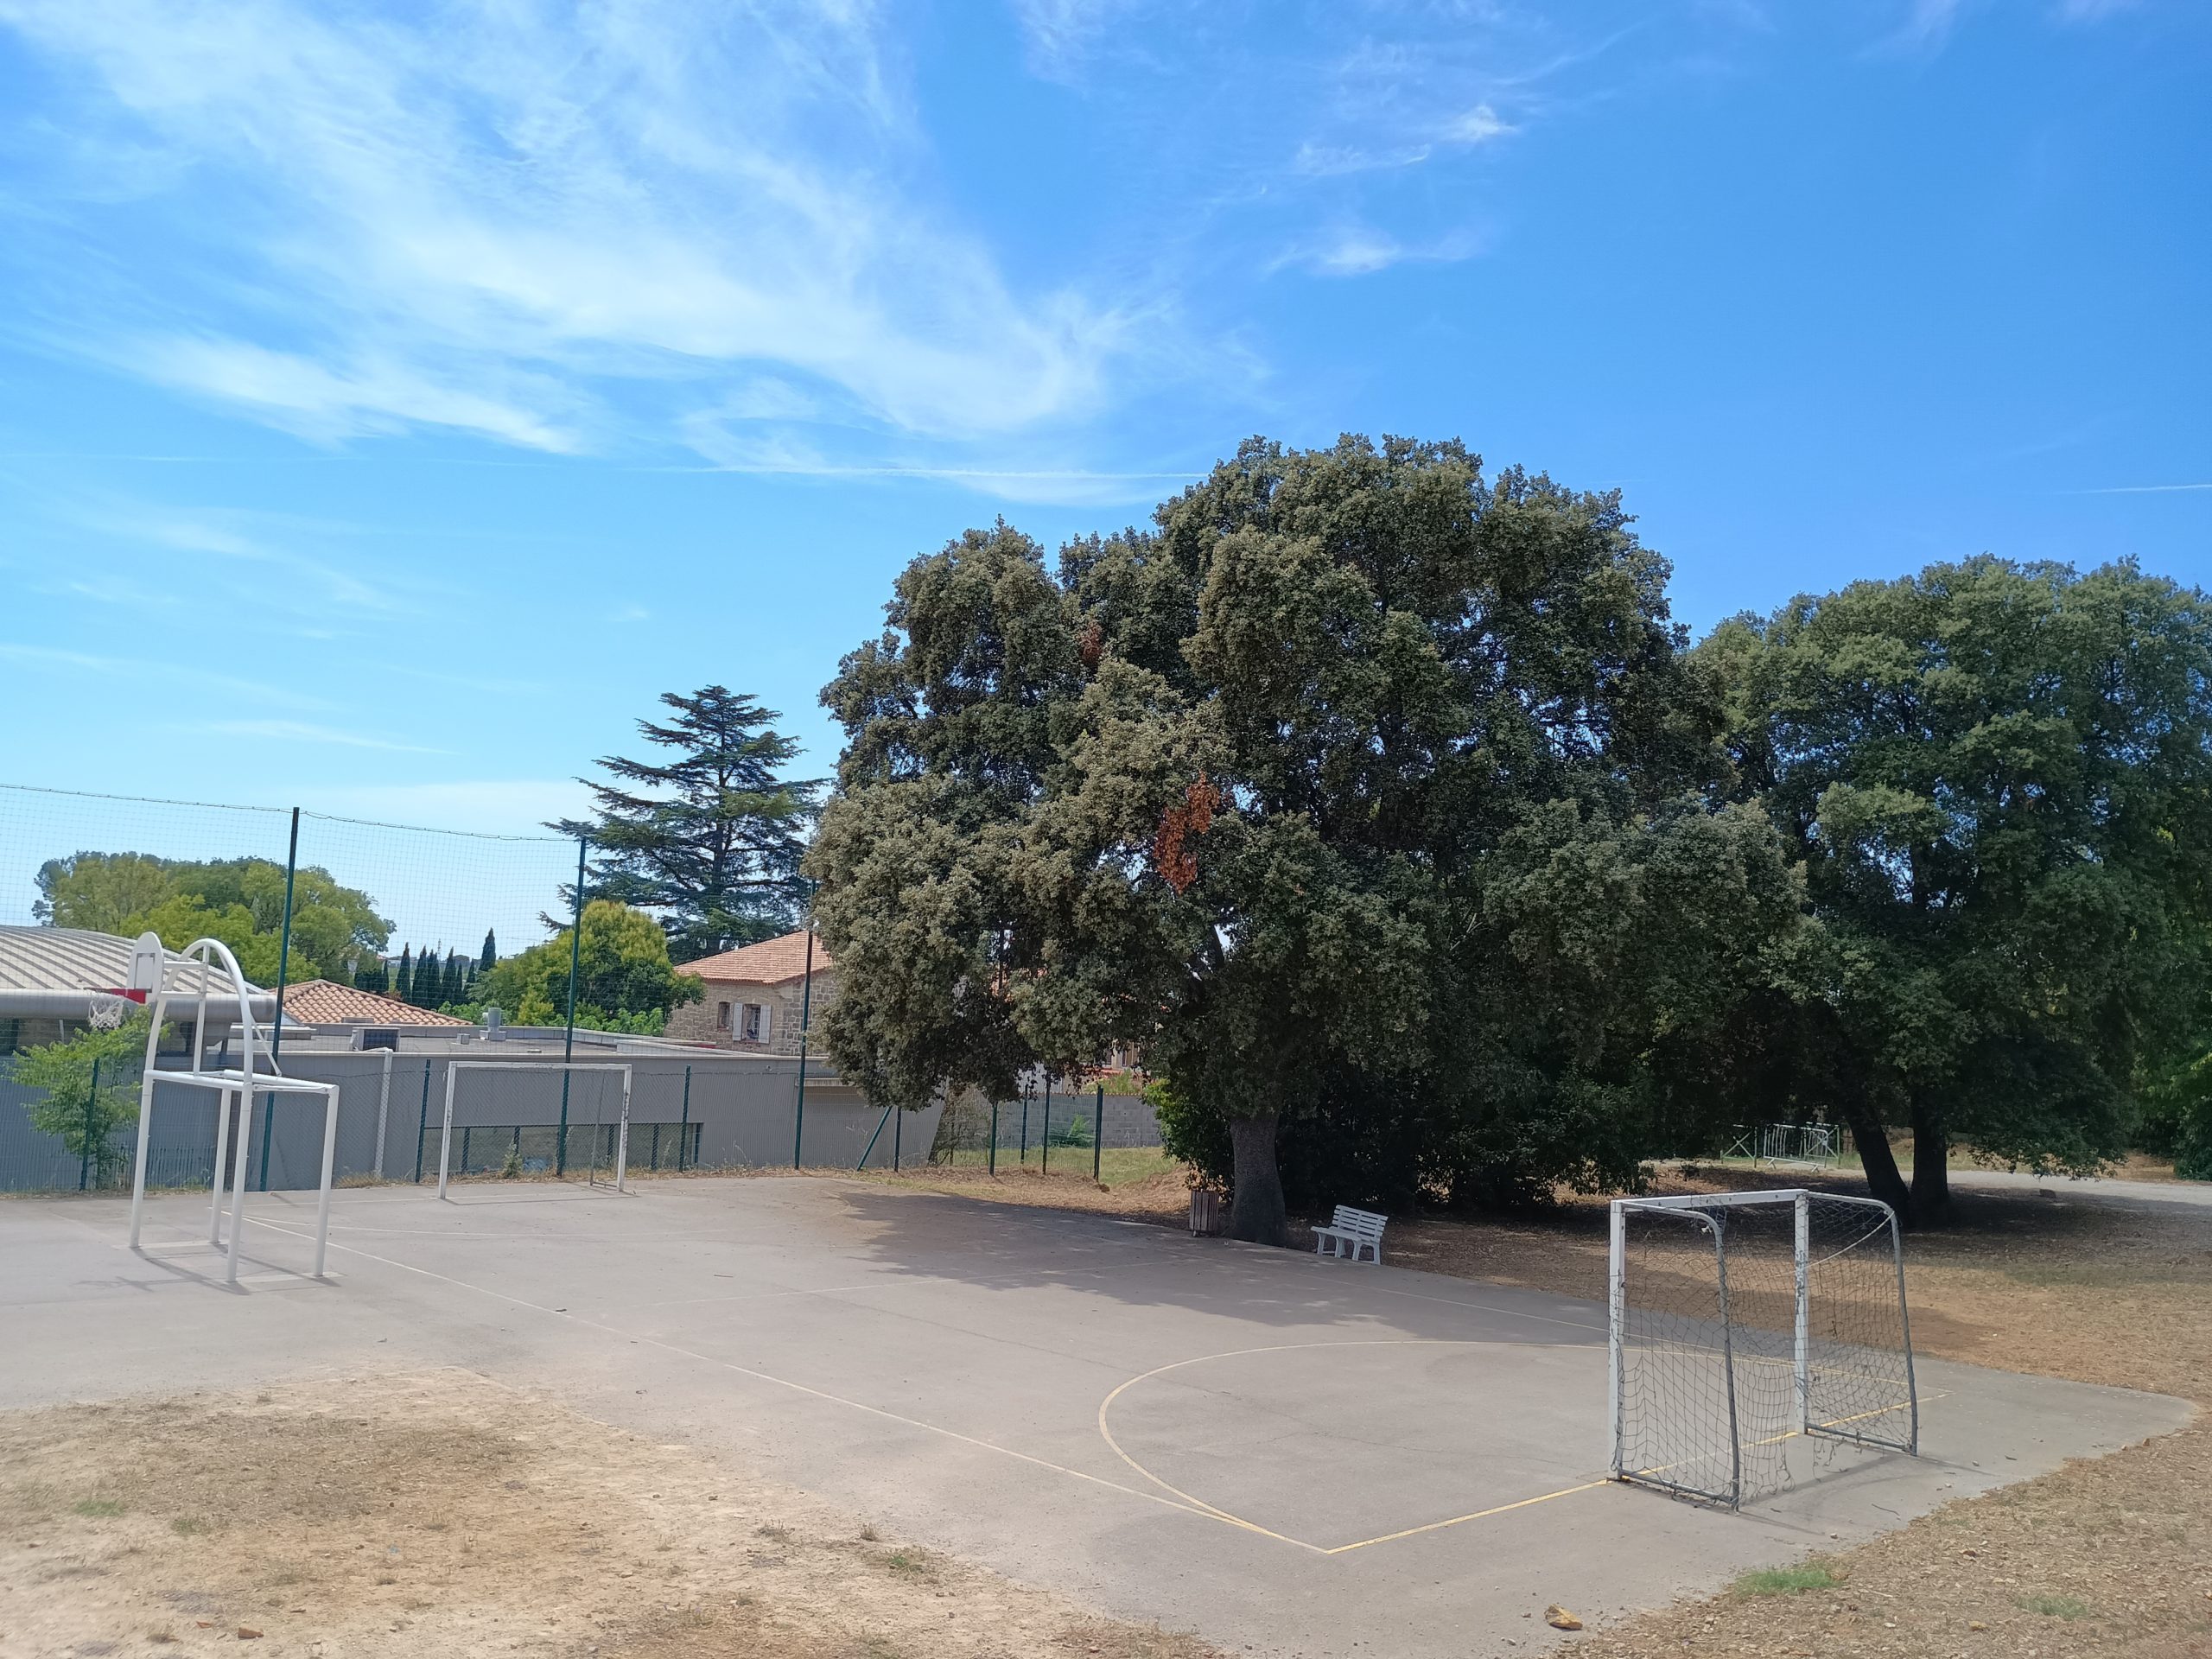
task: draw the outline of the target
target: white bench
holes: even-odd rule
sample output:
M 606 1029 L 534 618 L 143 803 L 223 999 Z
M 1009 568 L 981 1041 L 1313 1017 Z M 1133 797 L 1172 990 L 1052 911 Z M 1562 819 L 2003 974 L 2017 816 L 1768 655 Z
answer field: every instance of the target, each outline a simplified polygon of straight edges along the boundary
M 1374 1264 L 1380 1264 L 1380 1243 L 1387 1222 L 1386 1216 L 1340 1205 L 1336 1206 L 1331 1224 L 1314 1227 L 1317 1255 L 1326 1255 L 1357 1262 L 1363 1247 L 1370 1253 Z

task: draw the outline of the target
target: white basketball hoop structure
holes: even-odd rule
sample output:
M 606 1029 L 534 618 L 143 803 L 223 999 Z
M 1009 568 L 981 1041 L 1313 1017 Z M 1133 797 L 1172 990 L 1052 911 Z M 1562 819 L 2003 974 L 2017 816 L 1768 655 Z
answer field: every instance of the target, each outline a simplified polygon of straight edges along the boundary
M 232 1194 L 226 1282 L 235 1286 L 238 1278 L 251 1115 L 253 1099 L 264 1094 L 306 1094 L 323 1096 L 325 1108 L 314 1277 L 324 1277 L 340 1094 L 338 1084 L 287 1077 L 274 1069 L 266 1073 L 256 1071 L 257 1028 L 244 976 L 229 948 L 216 939 L 200 938 L 179 953 L 188 961 L 196 958 L 200 969 L 196 991 L 173 994 L 162 967 L 159 942 L 150 933 L 140 940 L 140 950 L 152 939 L 156 953 L 150 997 L 151 1014 L 143 1077 L 130 1235 L 130 1249 L 139 1250 L 148 1161 L 150 1122 L 156 1083 L 208 1090 L 218 1095 L 209 1243 L 222 1248 L 224 1160 L 227 1153 L 232 1102 L 240 1102 L 238 1141 Z M 242 1046 L 236 1069 L 203 1070 L 207 999 L 219 965 L 238 1009 Z M 196 1003 L 188 1070 L 156 1072 L 157 1046 L 168 1002 L 188 996 Z
M 91 991 L 88 995 L 87 1022 L 93 1029 L 105 1031 L 118 1030 L 136 1007 L 145 1005 L 149 994 L 159 986 L 167 954 L 157 934 L 149 931 L 143 933 L 133 944 L 133 957 L 125 986 Z

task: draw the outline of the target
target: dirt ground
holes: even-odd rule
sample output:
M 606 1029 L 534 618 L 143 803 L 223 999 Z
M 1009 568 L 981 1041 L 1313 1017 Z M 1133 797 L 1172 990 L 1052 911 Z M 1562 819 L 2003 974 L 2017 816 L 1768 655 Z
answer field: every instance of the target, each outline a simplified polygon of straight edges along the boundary
M 76 1406 L 0 1416 L 0 1656 L 213 1654 L 470 1659 L 514 1654 L 627 1659 L 921 1659 L 921 1656 L 1103 1656 L 1104 1659 L 1208 1659 L 1213 1651 L 1188 1639 L 1099 1619 L 1056 1597 L 887 1538 L 803 1494 L 760 1483 L 685 1448 L 655 1446 L 462 1371 L 296 1384 L 250 1395 Z
M 1683 1653 L 1923 1659 L 2205 1658 L 2212 1654 L 2212 1412 L 2187 1430 L 2102 1459 L 2081 1461 L 2000 1493 L 1956 1503 L 1877 1541 L 1823 1559 L 1797 1575 L 1751 1575 L 1730 1594 L 1670 1609 L 1576 1641 L 1575 1650 L 1609 1659 L 1649 1659 Z M 2171 1394 L 2212 1407 L 2212 1211 L 2067 1197 L 1959 1191 L 1957 1225 L 1907 1239 L 1908 1292 L 1916 1349 L 1934 1356 L 2013 1370 Z M 1394 1221 L 1389 1237 L 1392 1262 L 1423 1270 L 1602 1299 L 1605 1268 L 1605 1203 L 1567 1198 L 1550 1212 L 1522 1219 Z M 1172 1225 L 1187 1221 L 1187 1190 L 1173 1173 L 1103 1191 L 1084 1180 L 933 1169 L 899 1184 L 1006 1201 L 1092 1211 Z M 1801 1179 L 1769 1171 L 1668 1169 L 1654 1185 L 1659 1192 L 1777 1185 Z M 2157 1166 L 2129 1173 L 2158 1179 Z

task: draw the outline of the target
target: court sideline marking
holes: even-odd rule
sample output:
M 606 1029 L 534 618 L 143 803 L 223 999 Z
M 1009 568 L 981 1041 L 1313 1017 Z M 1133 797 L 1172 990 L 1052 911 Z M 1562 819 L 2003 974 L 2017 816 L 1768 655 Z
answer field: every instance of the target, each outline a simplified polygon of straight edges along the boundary
M 636 1336 L 612 1325 L 526 1300 L 519 1297 L 342 1243 L 333 1238 L 328 1247 L 391 1268 L 592 1329 L 603 1334 L 679 1356 L 1039 1467 L 1155 1504 L 1231 1525 L 1243 1525 L 1207 1507 L 1176 1501 L 953 1430 L 741 1364 L 708 1356 L 654 1337 Z M 302 1240 L 313 1236 L 251 1214 L 248 1222 Z M 1246 1526 L 1244 1529 L 1264 1533 L 1264 1529 Z
M 1100 1408 L 1100 1431 L 1116 1454 L 1135 1471 L 1174 1497 L 1166 1497 L 939 1426 L 648 1336 L 634 1336 L 624 1330 L 449 1275 L 378 1255 L 332 1239 L 329 1248 L 508 1304 L 571 1322 L 625 1341 L 643 1344 L 1017 1460 L 1139 1499 L 1215 1522 L 1319 1555 L 1332 1555 L 1499 1514 L 1611 1484 L 1603 1479 L 1343 1546 L 1324 1547 L 1281 1535 L 1193 1498 L 1163 1482 L 1122 1451 L 1103 1423 L 1105 1409 L 1122 1391 L 1150 1376 L 1225 1355 L 1205 1356 L 1175 1363 L 1128 1380 L 1108 1395 Z M 248 1215 L 248 1223 L 302 1240 L 312 1236 L 263 1217 Z M 1439 1345 L 1487 1345 L 1580 1347 L 1580 1344 L 1459 1344 L 1436 1338 Z M 1357 1343 L 1279 1345 L 1283 1347 L 1377 1345 Z M 1426 1339 L 1376 1339 L 1419 1343 Z
M 1122 1394 L 1138 1384 L 1171 1371 L 1217 1360 L 1263 1354 L 1318 1349 L 1412 1345 L 1510 1348 L 1585 1349 L 1589 1344 L 1575 1343 L 1540 1343 L 1475 1339 L 1373 1338 L 1271 1344 L 1195 1357 L 1159 1366 L 1125 1381 L 1105 1395 L 1097 1412 L 1097 1427 L 1107 1445 L 1132 1470 L 1187 1504 L 1232 1525 L 1321 1555 L 1332 1556 L 1485 1518 L 1609 1485 L 1608 1478 L 1593 1480 L 1536 1496 L 1338 1546 L 1325 1547 L 1282 1535 L 1212 1505 L 1167 1483 L 1135 1459 L 1117 1441 L 1107 1422 L 1109 1410 Z

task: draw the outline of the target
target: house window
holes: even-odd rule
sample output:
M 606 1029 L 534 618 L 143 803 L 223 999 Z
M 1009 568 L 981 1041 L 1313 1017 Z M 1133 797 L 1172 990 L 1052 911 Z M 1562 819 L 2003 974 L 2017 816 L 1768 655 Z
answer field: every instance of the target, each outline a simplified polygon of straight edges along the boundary
M 755 1042 L 763 1040 L 765 1022 L 765 1011 L 760 1004 L 745 1004 L 743 1009 L 741 1038 L 744 1041 Z
M 715 1030 L 726 1033 L 731 1029 L 732 1017 L 732 1003 L 727 1001 L 717 1002 Z

